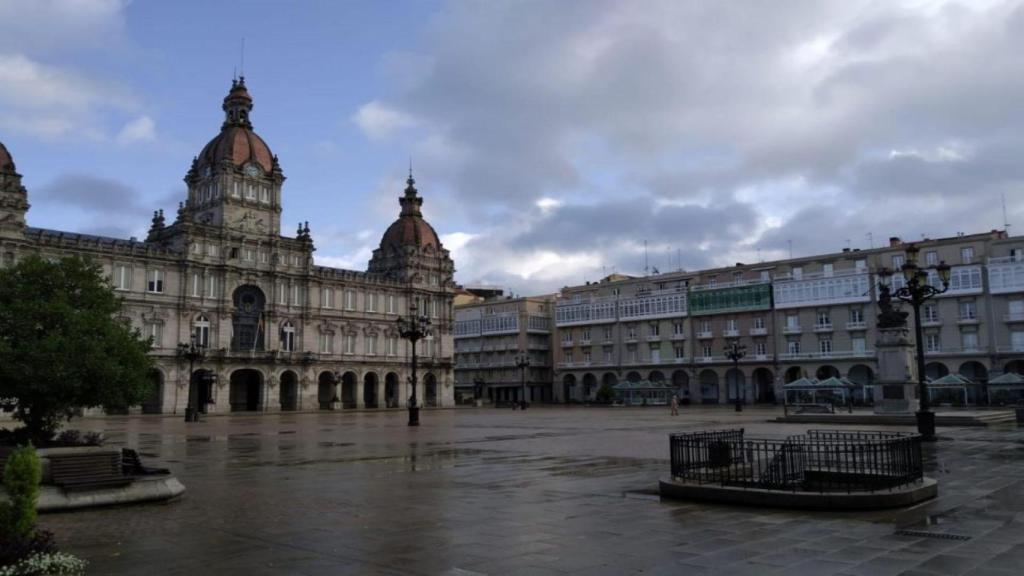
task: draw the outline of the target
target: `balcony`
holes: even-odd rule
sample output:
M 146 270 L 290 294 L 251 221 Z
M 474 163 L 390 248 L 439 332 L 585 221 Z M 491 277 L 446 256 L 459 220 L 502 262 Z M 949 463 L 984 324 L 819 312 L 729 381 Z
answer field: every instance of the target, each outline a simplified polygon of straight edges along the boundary
M 683 333 L 676 333 L 671 335 L 671 340 L 676 341 L 686 340 L 686 335 Z
M 1024 259 L 1011 257 L 988 258 L 988 267 L 989 289 L 992 294 L 997 294 L 1019 292 L 1024 292 Z
M 864 269 L 854 269 L 837 271 L 829 275 L 821 274 L 804 274 L 798 279 L 786 274 L 777 276 L 773 285 L 775 308 L 780 309 L 829 304 L 840 304 L 870 301 L 871 286 L 868 272 Z
M 591 341 L 589 338 L 585 338 L 580 340 L 580 346 L 587 346 L 591 345 Z
M 624 338 L 624 342 L 629 343 L 636 343 L 638 340 L 636 335 L 628 335 Z
M 767 328 L 763 327 L 754 327 L 749 329 L 749 336 L 763 336 L 767 335 Z
M 646 337 L 646 341 L 649 342 L 660 342 L 662 336 L 658 335 L 651 335 Z
M 740 330 L 736 329 L 726 329 L 722 331 L 723 337 L 730 338 L 738 338 L 740 335 Z
M 801 334 L 803 329 L 799 326 L 783 326 L 783 334 Z
M 704 356 L 695 358 L 695 362 L 704 364 L 705 363 L 711 363 L 714 361 L 714 357 L 702 357 Z
M 1011 323 L 1024 322 L 1024 312 L 1019 312 L 1017 313 L 1009 313 L 1004 315 L 1004 322 Z
M 978 317 L 961 317 L 957 319 L 957 325 L 975 325 L 979 323 Z
M 847 351 L 815 352 L 787 353 L 779 354 L 779 361 L 786 361 L 815 360 L 824 359 L 864 358 L 871 358 L 875 357 L 875 350 L 869 350 L 858 351 L 854 350 L 849 350 Z
M 710 339 L 714 337 L 712 331 L 700 331 L 698 332 L 697 333 L 697 338 L 700 339 Z
M 815 324 L 812 330 L 816 333 L 833 332 L 833 326 L 830 322 L 825 324 Z
M 562 347 L 572 347 L 573 345 L 573 341 L 571 340 L 563 340 L 561 343 Z
M 925 350 L 925 355 L 928 356 L 949 355 L 966 354 L 981 354 L 986 353 L 986 349 L 980 346 L 970 346 L 966 347 L 946 347 L 937 349 Z
M 942 325 L 942 320 L 937 316 L 930 317 L 922 317 L 922 327 L 936 327 Z
M 999 353 L 1020 354 L 1024 354 L 1024 344 L 1017 344 L 1019 345 L 999 346 L 998 349 Z
M 861 321 L 852 321 L 846 322 L 845 327 L 847 331 L 864 330 L 868 327 L 866 321 Z

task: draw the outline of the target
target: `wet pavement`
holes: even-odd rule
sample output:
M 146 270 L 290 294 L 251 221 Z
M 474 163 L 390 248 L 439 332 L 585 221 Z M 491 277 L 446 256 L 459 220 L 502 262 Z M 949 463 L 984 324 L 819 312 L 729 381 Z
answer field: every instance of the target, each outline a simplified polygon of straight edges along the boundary
M 940 498 L 904 511 L 831 513 L 757 509 L 661 500 L 655 494 L 658 479 L 668 474 L 668 432 L 743 425 L 749 435 L 780 437 L 826 426 L 766 423 L 782 410 L 749 409 L 738 415 L 727 407 L 683 408 L 677 418 L 662 409 L 541 408 L 520 411 L 487 408 L 423 411 L 420 428 L 407 428 L 404 411 L 212 417 L 188 426 L 177 417 L 116 417 L 75 421 L 73 428 L 106 431 L 109 445 L 138 447 L 147 465 L 169 466 L 189 490 L 176 502 L 43 515 L 40 524 L 54 531 L 62 548 L 90 560 L 90 574 L 299 574 L 434 574 L 469 576 L 479 574 L 685 574 L 1012 575 L 1024 570 L 1024 435 L 1018 428 L 940 428 L 941 441 L 926 448 L 927 475 L 938 478 Z

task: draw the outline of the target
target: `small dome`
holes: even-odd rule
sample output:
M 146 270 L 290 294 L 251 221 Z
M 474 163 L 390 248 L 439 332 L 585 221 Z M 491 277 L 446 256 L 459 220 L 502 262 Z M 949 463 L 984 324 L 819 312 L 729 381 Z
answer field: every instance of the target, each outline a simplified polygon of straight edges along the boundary
M 405 247 L 415 247 L 419 249 L 429 248 L 435 251 L 439 250 L 441 246 L 438 236 L 432 226 L 423 219 L 420 209 L 423 199 L 417 195 L 417 191 L 414 185 L 415 181 L 410 174 L 404 196 L 400 198 L 402 210 L 399 218 L 389 226 L 382 239 L 381 244 L 381 250 L 395 249 L 399 250 Z
M 248 163 L 252 163 L 260 167 L 266 172 L 270 172 L 274 167 L 274 156 L 265 142 L 253 131 L 249 115 L 253 106 L 253 101 L 246 87 L 244 77 L 232 81 L 232 86 L 222 105 L 226 117 L 220 133 L 205 146 L 197 159 L 197 167 L 210 166 L 215 167 L 226 161 L 237 167 L 241 167 Z
M 16 171 L 15 165 L 12 157 L 1 141 L 0 143 L 0 172 L 9 173 L 15 173 Z

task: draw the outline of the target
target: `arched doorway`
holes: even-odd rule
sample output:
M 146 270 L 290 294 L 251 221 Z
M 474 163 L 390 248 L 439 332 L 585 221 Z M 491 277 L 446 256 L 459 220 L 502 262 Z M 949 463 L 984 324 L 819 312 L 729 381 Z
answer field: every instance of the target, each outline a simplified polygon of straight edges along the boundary
M 353 372 L 349 371 L 344 373 L 341 380 L 342 390 L 341 400 L 344 408 L 357 408 L 357 375 Z
M 322 371 L 318 377 L 318 394 L 317 394 L 319 409 L 324 410 L 329 410 L 334 408 L 335 403 L 338 400 L 335 375 L 329 371 Z
M 676 390 L 677 397 L 682 401 L 688 402 L 690 393 L 689 388 L 689 377 L 685 370 L 677 370 L 672 373 L 672 382 L 673 386 Z
M 701 402 L 704 404 L 715 404 L 719 403 L 719 378 L 717 373 L 713 370 L 709 369 L 705 369 L 699 375 L 699 380 L 701 388 Z
M 266 301 L 263 291 L 255 285 L 242 285 L 233 292 L 233 303 L 235 308 L 232 319 L 233 330 L 232 341 L 232 349 L 241 351 L 252 350 L 263 350 L 264 346 L 266 326 L 263 315 Z
M 796 366 L 792 366 L 785 371 L 784 376 L 784 382 L 788 384 L 795 381 L 800 379 L 803 375 L 802 367 Z
M 856 364 L 849 370 L 847 378 L 858 386 L 853 392 L 853 401 L 865 404 L 873 400 L 873 391 L 872 387 L 874 380 L 874 373 L 870 367 L 862 364 Z
M 385 377 L 385 406 L 394 408 L 399 406 L 399 378 L 397 374 L 393 372 L 389 372 Z
M 142 412 L 145 414 L 157 414 L 162 413 L 163 409 L 164 378 L 162 372 L 158 369 L 154 369 L 149 372 L 148 376 L 150 384 L 150 389 L 146 399 L 142 405 Z
M 424 387 L 425 405 L 428 407 L 434 407 L 438 406 L 438 391 L 436 378 L 433 373 L 427 373 L 424 377 Z
M 1020 375 L 1024 375 L 1024 360 L 1014 360 L 1007 363 L 1004 368 L 1004 373 L 1014 373 Z
M 944 363 L 938 362 L 932 362 L 925 365 L 925 377 L 930 380 L 935 380 L 949 374 L 949 369 Z
M 727 395 L 730 402 L 734 402 L 739 397 L 745 404 L 749 399 L 749 395 L 746 394 L 746 383 L 745 376 L 742 371 L 736 368 L 731 368 L 726 372 L 725 377 L 727 388 Z
M 298 379 L 296 373 L 290 370 L 284 372 L 280 375 L 279 394 L 280 409 L 283 411 L 294 411 L 298 409 Z
M 377 408 L 378 406 L 377 390 L 378 382 L 378 376 L 373 372 L 369 372 L 364 375 L 363 393 L 364 405 L 367 408 Z
M 202 413 L 207 413 L 209 404 L 215 403 L 215 386 L 217 382 L 217 377 L 211 370 L 201 369 L 193 372 L 193 391 L 197 395 L 196 400 L 199 412 Z
M 574 395 L 575 395 L 576 379 L 575 375 L 571 374 L 568 374 L 563 377 L 563 400 L 565 403 L 569 403 L 575 400 Z
M 988 380 L 988 370 L 982 363 L 975 361 L 963 362 L 959 368 L 959 374 L 979 385 L 967 387 L 968 403 L 979 403 L 979 393 L 984 385 L 986 387 Z
M 596 394 L 597 382 L 596 375 L 589 373 L 583 375 L 582 381 L 583 387 L 583 397 L 584 401 L 589 401 L 595 398 Z
M 229 399 L 231 412 L 246 411 L 258 411 L 261 407 L 262 374 L 258 371 L 253 369 L 239 369 L 232 373 L 230 378 Z
M 839 378 L 841 374 L 837 368 L 833 366 L 829 365 L 823 365 L 818 368 L 816 372 L 816 377 L 819 381 L 826 380 L 830 378 Z
M 762 367 L 755 369 L 752 375 L 752 380 L 756 395 L 756 401 L 763 403 L 776 403 L 774 383 L 774 376 L 770 369 Z
M 629 382 L 641 382 L 642 378 L 639 372 L 632 371 L 627 374 L 626 379 Z

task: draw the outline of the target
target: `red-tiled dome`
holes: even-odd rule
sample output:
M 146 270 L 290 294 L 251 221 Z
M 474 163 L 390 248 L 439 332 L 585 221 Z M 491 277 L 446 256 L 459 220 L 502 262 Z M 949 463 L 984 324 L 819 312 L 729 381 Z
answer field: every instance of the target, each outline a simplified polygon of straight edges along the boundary
M 400 217 L 389 226 L 381 241 L 381 250 L 400 249 L 407 247 L 414 247 L 421 249 L 429 247 L 436 251 L 442 247 L 437 234 L 430 224 L 423 219 L 420 209 L 422 198 L 418 196 L 412 176 L 410 174 L 404 196 L 399 199 L 402 209 Z
M 215 166 L 227 161 L 238 168 L 250 162 L 257 165 L 269 173 L 274 167 L 274 156 L 265 142 L 253 131 L 249 116 L 253 106 L 251 97 L 245 85 L 244 77 L 232 81 L 232 86 L 222 105 L 226 117 L 220 133 L 205 146 L 197 159 L 197 166 L 201 167 L 206 165 Z
M 13 159 L 8 151 L 1 141 L 0 143 L 0 172 L 6 172 L 13 173 L 16 171 Z

